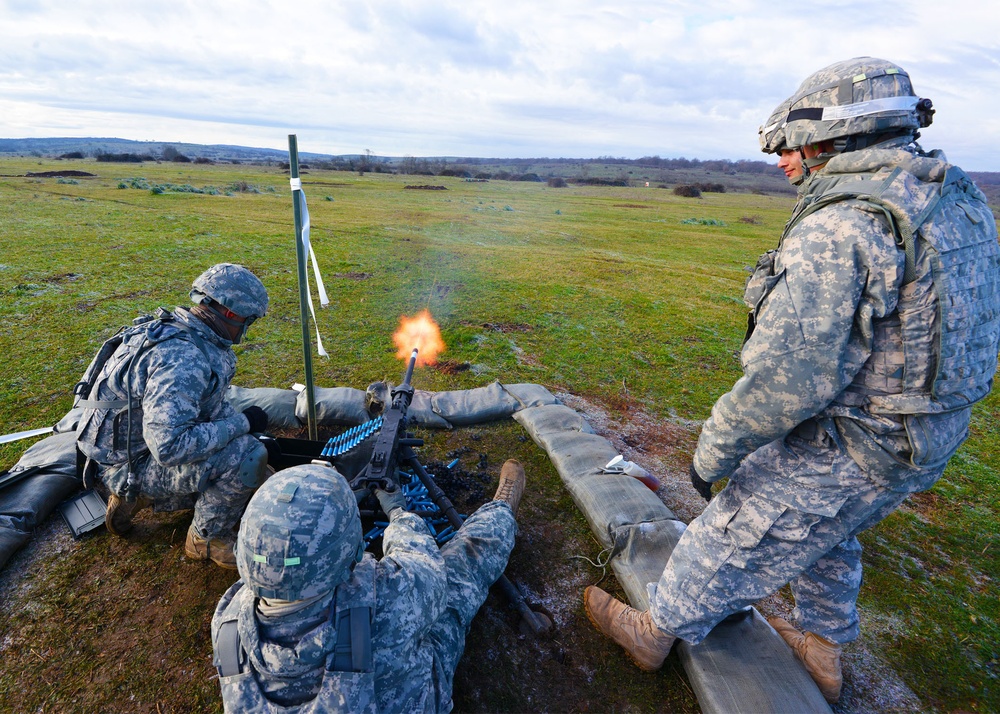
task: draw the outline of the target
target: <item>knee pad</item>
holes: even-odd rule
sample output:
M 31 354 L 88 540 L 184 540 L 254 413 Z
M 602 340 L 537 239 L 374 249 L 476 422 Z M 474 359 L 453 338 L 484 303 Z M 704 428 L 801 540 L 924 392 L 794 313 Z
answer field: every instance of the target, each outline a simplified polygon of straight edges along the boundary
M 254 438 L 253 446 L 241 462 L 238 468 L 239 476 L 242 483 L 248 487 L 257 488 L 265 481 L 268 458 L 267 448 Z

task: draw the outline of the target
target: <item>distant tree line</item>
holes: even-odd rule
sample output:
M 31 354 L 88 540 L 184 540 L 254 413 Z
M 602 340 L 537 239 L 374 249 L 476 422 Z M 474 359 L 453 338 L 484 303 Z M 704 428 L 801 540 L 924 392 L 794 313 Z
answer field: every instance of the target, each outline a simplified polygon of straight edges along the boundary
M 193 159 L 182 153 L 175 147 L 167 145 L 163 148 L 158 156 L 148 152 L 143 154 L 124 152 L 117 153 L 99 149 L 94 151 L 93 156 L 97 162 L 128 163 L 157 162 L 161 161 L 183 163 L 210 164 L 215 163 L 212 159 L 205 157 L 197 157 Z M 82 159 L 87 156 L 79 150 L 58 155 L 57 159 Z

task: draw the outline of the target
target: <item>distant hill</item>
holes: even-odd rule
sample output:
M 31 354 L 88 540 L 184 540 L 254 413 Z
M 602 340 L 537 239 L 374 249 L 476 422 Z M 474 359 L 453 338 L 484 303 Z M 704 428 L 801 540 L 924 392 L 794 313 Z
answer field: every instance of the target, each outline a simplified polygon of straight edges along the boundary
M 640 185 L 644 182 L 665 187 L 684 184 L 738 192 L 757 192 L 794 195 L 795 191 L 772 161 L 735 161 L 724 159 L 706 160 L 649 156 L 634 159 L 606 156 L 591 158 L 512 158 L 438 157 L 381 157 L 367 151 L 363 154 L 336 155 L 300 152 L 299 159 L 304 168 L 310 163 L 317 168 L 369 172 L 459 176 L 513 180 L 550 180 L 558 176 L 580 183 L 599 183 L 615 185 Z M 288 161 L 287 150 L 227 145 L 207 145 L 178 142 L 140 141 L 115 138 L 61 138 L 0 139 L 0 155 L 33 156 L 56 158 L 102 158 L 115 161 L 174 160 L 186 161 L 281 164 Z M 1000 206 L 1000 172 L 972 172 L 971 176 L 986 194 L 992 207 Z
M 217 161 L 266 162 L 288 161 L 288 151 L 230 145 L 204 145 L 179 142 L 141 141 L 114 138 L 44 138 L 0 139 L 0 155 L 33 155 L 55 157 L 76 153 L 89 157 L 95 157 L 100 154 L 131 154 L 139 156 L 163 157 L 165 151 L 172 150 L 192 159 L 201 158 Z M 300 152 L 300 159 L 313 161 L 333 158 L 329 155 Z

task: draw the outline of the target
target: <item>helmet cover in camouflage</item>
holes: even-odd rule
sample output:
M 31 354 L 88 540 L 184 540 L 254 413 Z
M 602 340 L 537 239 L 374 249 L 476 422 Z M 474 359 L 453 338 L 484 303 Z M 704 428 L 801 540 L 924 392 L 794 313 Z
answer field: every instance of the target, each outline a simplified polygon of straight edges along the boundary
M 759 140 L 762 152 L 772 154 L 780 151 L 785 148 L 786 142 L 784 130 L 790 103 L 789 99 L 785 100 L 772 111 L 769 117 L 759 129 Z
M 333 467 L 307 464 L 282 470 L 267 480 L 252 497 L 242 518 L 236 549 L 237 568 L 241 577 L 257 596 L 287 600 L 301 600 L 328 592 L 347 579 L 363 547 L 363 534 L 356 498 L 342 475 Z
M 860 57 L 835 63 L 816 72 L 803 81 L 794 95 L 788 99 L 788 114 L 784 132 L 788 146 L 794 148 L 847 137 L 913 131 L 930 124 L 930 100 L 922 100 L 914 93 L 910 79 L 905 71 L 889 61 L 870 57 Z
M 240 317 L 245 318 L 250 322 L 264 316 L 267 310 L 269 301 L 266 289 L 260 280 L 249 270 L 243 266 L 229 263 L 220 263 L 210 268 L 196 278 L 192 285 L 191 298 L 195 303 L 202 304 L 206 297 L 222 305 Z

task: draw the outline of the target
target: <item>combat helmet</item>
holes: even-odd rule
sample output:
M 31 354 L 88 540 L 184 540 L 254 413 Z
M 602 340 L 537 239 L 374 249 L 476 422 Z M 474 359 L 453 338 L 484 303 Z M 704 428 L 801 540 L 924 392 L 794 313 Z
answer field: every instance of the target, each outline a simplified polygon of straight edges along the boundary
M 767 154 L 773 154 L 779 152 L 786 147 L 785 126 L 791 99 L 786 99 L 773 110 L 768 118 L 758 131 L 761 151 Z
M 787 100 L 788 112 L 784 127 L 785 142 L 792 148 L 834 140 L 835 153 L 856 150 L 895 136 L 910 136 L 915 139 L 920 135 L 917 130 L 930 125 L 934 111 L 930 100 L 920 98 L 915 94 L 909 76 L 903 69 L 888 61 L 870 57 L 860 57 L 835 63 L 816 72 L 803 81 L 794 95 Z
M 360 561 L 364 545 L 361 522 L 356 499 L 344 477 L 332 466 L 305 464 L 280 471 L 265 482 L 250 500 L 241 521 L 236 548 L 236 563 L 240 576 L 257 596 L 291 601 L 314 597 L 332 590 L 349 577 L 354 563 Z
M 215 302 L 241 318 L 245 318 L 245 322 L 234 320 L 217 310 L 218 317 L 228 324 L 241 329 L 233 342 L 238 344 L 245 335 L 247 330 L 252 323 L 266 314 L 269 302 L 267 291 L 263 284 L 253 273 L 243 266 L 229 263 L 220 263 L 208 269 L 194 280 L 190 294 L 193 302 L 211 307 Z

